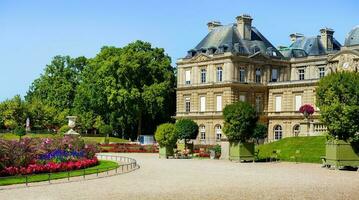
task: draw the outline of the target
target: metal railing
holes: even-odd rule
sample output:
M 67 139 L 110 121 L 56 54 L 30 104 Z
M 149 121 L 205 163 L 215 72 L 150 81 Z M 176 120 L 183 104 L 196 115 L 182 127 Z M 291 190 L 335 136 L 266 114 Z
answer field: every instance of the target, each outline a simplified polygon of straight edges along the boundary
M 4 177 L 0 177 L 0 191 L 1 187 L 11 185 L 25 184 L 25 186 L 29 186 L 30 183 L 39 182 L 47 182 L 50 184 L 52 180 L 62 180 L 67 182 L 82 180 L 88 179 L 89 180 L 101 177 L 112 176 L 127 173 L 135 170 L 140 168 L 135 159 L 123 156 L 104 154 L 97 154 L 98 160 L 106 160 L 115 161 L 119 163 L 116 167 L 94 167 L 96 168 L 91 167 L 91 169 L 87 168 L 80 169 L 71 171 L 66 171 L 50 173 L 44 173 L 24 175 L 8 176 Z M 7 181 L 11 183 L 11 179 L 22 179 L 16 183 L 12 184 L 6 183 Z M 31 181 L 31 179 L 37 175 L 36 181 Z M 64 176 L 64 172 L 66 175 Z

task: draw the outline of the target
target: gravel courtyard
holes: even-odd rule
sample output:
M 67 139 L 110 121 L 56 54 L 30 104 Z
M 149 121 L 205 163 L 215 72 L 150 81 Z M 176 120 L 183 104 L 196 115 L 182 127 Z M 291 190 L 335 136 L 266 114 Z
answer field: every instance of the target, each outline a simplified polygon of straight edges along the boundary
M 52 199 L 124 199 L 128 200 L 137 199 L 181 199 L 213 199 L 217 200 L 224 199 L 359 199 L 359 172 L 331 170 L 322 169 L 319 164 L 298 164 L 281 162 L 277 163 L 237 163 L 219 160 L 202 160 L 194 159 L 190 160 L 158 159 L 157 154 L 119 154 L 137 159 L 141 169 L 125 174 L 98 179 L 75 182 L 54 184 L 45 184 L 27 188 L 5 189 L 0 187 L 0 200 L 25 199 L 47 200 Z

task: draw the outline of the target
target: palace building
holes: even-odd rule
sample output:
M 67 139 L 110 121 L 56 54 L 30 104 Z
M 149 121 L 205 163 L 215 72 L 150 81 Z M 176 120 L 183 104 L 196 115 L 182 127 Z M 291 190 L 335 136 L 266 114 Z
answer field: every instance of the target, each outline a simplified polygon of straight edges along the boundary
M 334 37 L 334 30 L 327 28 L 320 29 L 318 36 L 307 37 L 299 33 L 290 34 L 291 46 L 275 48 L 260 31 L 252 25 L 252 18 L 248 15 L 236 16 L 236 23 L 223 26 L 220 22 L 212 21 L 207 24 L 209 33 L 193 49 L 189 50 L 187 55 L 177 61 L 177 95 L 176 119 L 185 118 L 192 118 L 199 126 L 199 134 L 195 142 L 203 144 L 215 144 L 225 137 L 222 133 L 223 121 L 222 110 L 226 105 L 239 101 L 246 101 L 252 104 L 260 115 L 260 121 L 268 125 L 268 142 L 278 140 L 284 137 L 315 135 L 321 134 L 326 131 L 326 127 L 319 121 L 320 110 L 315 106 L 315 90 L 319 79 L 329 73 L 342 70 L 348 70 L 359 71 L 359 27 L 355 28 L 348 34 L 343 47 Z M 311 104 L 316 109 L 310 120 L 306 120 L 299 111 L 300 105 Z

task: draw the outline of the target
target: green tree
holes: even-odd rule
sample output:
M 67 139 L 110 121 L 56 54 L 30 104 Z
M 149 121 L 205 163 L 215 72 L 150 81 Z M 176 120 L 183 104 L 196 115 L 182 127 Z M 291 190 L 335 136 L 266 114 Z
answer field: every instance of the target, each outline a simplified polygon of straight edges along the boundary
M 1 115 L 0 117 L 4 127 L 8 129 L 12 129 L 12 130 L 19 126 L 23 126 L 25 124 L 27 112 L 26 107 L 24 102 L 19 95 L 17 95 L 11 99 L 5 100 L 5 101 L 1 103 L 0 107 L 1 111 Z
M 108 144 L 109 142 L 109 135 L 112 134 L 113 130 L 113 127 L 110 125 L 104 124 L 106 125 L 102 125 L 99 129 L 100 135 L 101 133 L 104 137 L 105 135 L 105 143 Z
M 22 136 L 26 135 L 26 131 L 24 127 L 19 126 L 15 128 L 14 132 L 18 137 L 19 135 L 19 142 L 21 140 Z
M 224 108 L 223 112 L 224 120 L 224 125 L 223 132 L 227 137 L 229 141 L 244 142 L 253 137 L 254 129 L 258 120 L 258 117 L 256 111 L 249 103 L 240 101 L 233 104 L 228 105 Z
M 174 113 L 175 107 L 175 81 L 174 70 L 171 66 L 171 61 L 162 48 L 153 48 L 148 42 L 136 41 L 122 48 L 110 47 L 103 47 L 98 55 L 89 61 L 88 65 L 83 71 L 81 77 L 81 82 L 77 89 L 77 93 L 75 99 L 75 103 L 76 112 L 84 112 L 93 111 L 96 116 L 101 116 L 105 123 L 113 125 L 115 129 L 122 129 L 123 134 L 127 130 L 133 132 L 135 128 L 138 136 L 141 132 L 143 127 L 146 126 L 146 131 L 154 130 L 158 124 L 169 120 Z
M 176 129 L 178 133 L 178 138 L 182 140 L 184 140 L 186 146 L 188 140 L 192 139 L 196 139 L 196 138 L 198 134 L 198 125 L 193 120 L 189 119 L 179 119 L 176 123 Z
M 91 112 L 85 112 L 80 114 L 79 117 L 79 124 L 78 128 L 79 127 L 87 134 L 88 134 L 88 130 L 93 128 L 94 127 L 95 119 L 93 112 L 89 111 Z
M 26 105 L 28 113 L 28 116 L 30 120 L 30 124 L 33 129 L 47 129 L 54 128 L 53 124 L 56 116 L 56 110 L 55 108 L 48 105 L 46 105 L 40 100 L 34 98 L 31 102 L 27 102 Z
M 266 125 L 261 123 L 257 123 L 254 130 L 253 137 L 254 138 L 256 139 L 257 144 L 259 144 L 259 140 L 262 139 L 266 138 L 267 136 L 267 127 Z
M 168 147 L 173 148 L 176 144 L 178 137 L 178 136 L 175 125 L 171 123 L 165 123 L 158 126 L 155 133 L 155 138 L 156 140 L 160 146 L 161 147 Z
M 105 121 L 103 121 L 101 116 L 97 116 L 95 119 L 93 127 L 97 130 L 101 129 L 99 128 L 106 124 L 103 122 Z M 95 133 L 96 135 L 96 132 Z
M 51 116 L 55 111 L 55 116 L 47 119 L 53 119 L 46 126 L 50 125 L 58 128 L 64 123 L 65 119 L 64 114 L 70 114 L 72 109 L 74 106 L 74 100 L 77 87 L 80 81 L 80 76 L 82 71 L 87 64 L 87 59 L 84 57 L 72 58 L 68 56 L 55 56 L 49 65 L 48 64 L 44 70 L 44 73 L 37 79 L 33 82 L 25 98 L 32 105 L 34 100 L 35 104 L 40 104 L 43 106 L 49 106 L 43 109 L 48 109 L 47 112 L 51 112 Z
M 335 73 L 332 73 L 325 77 L 321 79 L 316 90 L 317 102 L 316 102 L 321 114 L 320 118 L 323 123 L 327 126 L 328 130 L 331 135 L 340 139 L 347 140 L 354 137 L 358 133 L 359 129 L 359 73 L 353 72 L 339 72 Z

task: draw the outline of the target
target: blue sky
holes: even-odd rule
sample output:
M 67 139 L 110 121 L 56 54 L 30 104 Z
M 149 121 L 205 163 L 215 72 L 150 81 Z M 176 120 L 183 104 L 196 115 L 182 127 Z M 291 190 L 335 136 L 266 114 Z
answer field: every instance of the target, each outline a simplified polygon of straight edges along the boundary
M 25 95 L 32 81 L 40 75 L 45 67 L 55 55 L 64 55 L 94 57 L 103 45 L 121 46 L 138 39 L 150 42 L 155 46 L 163 47 L 174 60 L 185 55 L 186 51 L 194 47 L 207 33 L 206 22 L 213 20 L 219 20 L 223 24 L 234 23 L 236 16 L 244 13 L 249 14 L 254 18 L 253 25 L 259 29 L 275 46 L 282 45 L 289 45 L 289 34 L 296 32 L 314 36 L 319 34 L 319 28 L 328 27 L 335 29 L 334 37 L 343 44 L 345 36 L 354 26 L 359 24 L 359 1 L 353 0 L 329 1 L 325 0 L 279 1 L 255 1 L 223 0 L 219 1 L 205 0 L 187 0 L 177 1 L 153 0 L 93 1 L 89 0 L 33 1 L 0 0 L 0 101 L 18 94 Z

